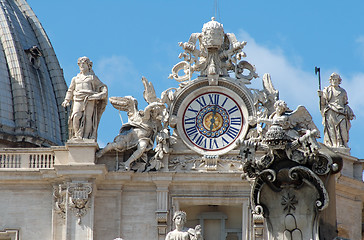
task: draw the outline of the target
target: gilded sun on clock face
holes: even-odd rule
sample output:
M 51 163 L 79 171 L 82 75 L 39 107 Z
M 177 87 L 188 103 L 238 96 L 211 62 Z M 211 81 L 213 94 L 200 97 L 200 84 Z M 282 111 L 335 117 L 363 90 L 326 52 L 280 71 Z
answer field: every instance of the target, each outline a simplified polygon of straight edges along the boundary
M 232 91 L 221 90 L 217 88 L 213 92 L 212 90 L 206 91 L 201 90 L 185 101 L 186 104 L 180 114 L 180 120 L 183 133 L 181 137 L 192 149 L 204 154 L 218 154 L 225 153 L 235 147 L 235 141 L 245 133 L 245 121 L 244 116 L 247 115 L 240 97 Z

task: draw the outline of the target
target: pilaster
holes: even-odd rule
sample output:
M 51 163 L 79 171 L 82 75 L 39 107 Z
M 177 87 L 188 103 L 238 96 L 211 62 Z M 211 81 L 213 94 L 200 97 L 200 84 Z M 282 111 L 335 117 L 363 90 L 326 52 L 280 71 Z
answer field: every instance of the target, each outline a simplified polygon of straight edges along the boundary
M 152 179 L 156 186 L 157 202 L 156 218 L 157 222 L 158 232 L 158 238 L 156 239 L 163 240 L 164 240 L 167 232 L 167 225 L 169 210 L 168 212 L 169 206 L 169 186 L 172 180 L 172 176 L 158 176 L 156 175 L 152 177 Z

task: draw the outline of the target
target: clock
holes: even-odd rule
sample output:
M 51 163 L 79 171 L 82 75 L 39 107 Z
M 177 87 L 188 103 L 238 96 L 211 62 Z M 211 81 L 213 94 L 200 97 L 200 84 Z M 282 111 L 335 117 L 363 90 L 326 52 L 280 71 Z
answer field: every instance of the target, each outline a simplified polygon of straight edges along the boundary
M 184 98 L 178 110 L 177 115 L 178 133 L 186 145 L 195 151 L 205 155 L 220 155 L 226 153 L 236 147 L 236 140 L 244 137 L 248 129 L 247 121 L 249 113 L 243 98 L 234 90 L 220 86 L 206 86 L 195 89 Z

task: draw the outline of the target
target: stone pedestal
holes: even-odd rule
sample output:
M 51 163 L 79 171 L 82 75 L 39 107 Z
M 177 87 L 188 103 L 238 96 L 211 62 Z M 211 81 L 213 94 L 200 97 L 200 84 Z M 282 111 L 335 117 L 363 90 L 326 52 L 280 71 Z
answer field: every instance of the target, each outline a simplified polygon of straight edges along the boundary
M 91 165 L 95 164 L 95 153 L 98 148 L 98 144 L 92 139 L 87 139 L 78 141 L 70 140 L 66 143 L 65 147 L 59 147 L 54 149 L 55 155 L 55 165 Z

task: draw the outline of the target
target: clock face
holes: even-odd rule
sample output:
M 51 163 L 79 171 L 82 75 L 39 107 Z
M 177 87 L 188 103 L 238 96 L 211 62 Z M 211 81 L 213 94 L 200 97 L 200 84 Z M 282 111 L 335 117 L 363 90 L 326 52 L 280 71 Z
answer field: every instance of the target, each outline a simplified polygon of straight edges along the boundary
M 214 91 L 209 88 L 205 89 L 207 90 L 201 89 L 184 101 L 186 104 L 180 112 L 180 125 L 182 128 L 182 132 L 181 137 L 187 144 L 191 148 L 203 154 L 220 154 L 225 153 L 235 147 L 235 141 L 245 134 L 246 130 L 245 123 L 246 121 L 244 117 L 248 115 L 244 109 L 244 104 L 239 96 L 235 92 L 224 89 L 219 89 L 219 87 L 215 87 Z

